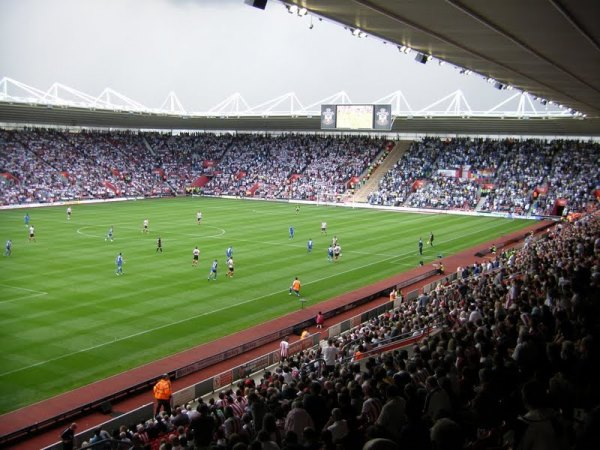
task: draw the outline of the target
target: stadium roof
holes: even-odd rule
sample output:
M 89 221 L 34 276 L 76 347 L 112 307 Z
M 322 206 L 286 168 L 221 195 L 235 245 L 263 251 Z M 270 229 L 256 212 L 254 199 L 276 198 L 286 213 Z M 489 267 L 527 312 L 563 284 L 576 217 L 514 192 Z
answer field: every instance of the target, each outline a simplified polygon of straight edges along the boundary
M 515 88 L 520 104 L 514 116 L 470 114 L 467 107 L 446 115 L 422 111 L 416 114 L 401 114 L 394 122 L 392 132 L 411 134 L 533 135 L 556 136 L 600 136 L 600 27 L 596 26 L 600 13 L 600 3 L 596 0 L 582 0 L 568 3 L 564 0 L 491 1 L 463 0 L 420 0 L 416 1 L 362 0 L 284 0 L 285 5 L 308 8 L 306 13 L 338 23 L 357 36 L 361 32 L 420 56 L 422 64 L 444 61 L 467 73 L 471 71 L 489 79 L 491 85 L 500 89 Z M 288 131 L 297 132 L 318 131 L 320 127 L 318 112 L 281 113 L 267 105 L 268 114 L 253 108 L 243 111 L 217 111 L 195 115 L 184 112 L 174 94 L 170 100 L 170 111 L 151 111 L 114 91 L 106 92 L 94 98 L 61 85 L 54 85 L 48 93 L 25 87 L 42 101 L 14 102 L 5 96 L 5 101 L 0 102 L 0 123 L 154 129 L 266 131 Z M 572 110 L 584 115 L 557 114 L 553 117 L 526 110 L 527 104 L 534 106 L 532 100 L 537 104 L 564 105 L 563 113 Z M 47 98 L 58 97 L 61 90 L 84 101 L 88 105 L 48 103 Z M 111 98 L 119 97 L 125 107 L 111 108 Z M 5 78 L 3 91 L 6 95 L 8 82 Z
M 592 117 L 600 117 L 600 29 L 598 25 L 600 16 L 600 3 L 596 0 L 536 0 L 516 1 L 494 0 L 407 0 L 399 1 L 377 0 L 284 0 L 285 4 L 308 8 L 308 12 L 344 25 L 357 36 L 358 30 L 399 46 L 409 47 L 415 52 L 454 64 L 460 69 L 473 71 L 497 81 L 496 87 L 514 86 L 535 96 L 564 105 Z
M 218 117 L 173 115 L 84 108 L 0 102 L 0 123 L 16 123 L 60 126 L 147 129 L 221 131 L 240 131 L 244 132 L 263 131 L 310 132 L 320 130 L 320 117 L 306 116 L 228 116 Z M 540 118 L 456 117 L 405 117 L 395 119 L 391 132 L 407 134 L 476 135 L 573 136 L 600 136 L 600 118 Z

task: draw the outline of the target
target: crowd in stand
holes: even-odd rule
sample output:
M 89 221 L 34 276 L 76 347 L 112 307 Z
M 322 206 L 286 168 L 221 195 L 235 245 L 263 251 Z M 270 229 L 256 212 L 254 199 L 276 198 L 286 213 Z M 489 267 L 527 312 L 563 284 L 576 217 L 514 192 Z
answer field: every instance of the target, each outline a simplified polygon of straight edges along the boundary
M 339 201 L 352 187 L 352 180 L 364 174 L 386 147 L 386 141 L 359 136 L 329 137 L 310 135 L 218 135 L 205 133 L 183 134 L 86 131 L 82 132 L 36 129 L 0 131 L 0 204 L 48 203 L 79 199 L 184 195 L 202 175 L 206 177 L 200 192 L 212 195 L 254 196 L 259 198 Z M 567 212 L 581 212 L 596 204 L 600 180 L 600 167 L 597 163 L 598 144 L 566 141 L 451 139 L 426 138 L 415 143 L 381 181 L 378 190 L 369 194 L 369 203 L 376 205 L 442 209 L 459 209 L 521 214 L 548 215 L 557 213 L 555 201 L 565 199 Z
M 155 155 L 156 165 L 162 169 L 170 186 L 179 194 L 184 192 L 185 188 L 192 185 L 195 179 L 203 175 L 213 176 L 214 162 L 220 160 L 235 139 L 231 134 L 218 135 L 206 133 L 200 134 L 189 134 L 183 133 L 175 135 L 156 133 L 145 133 L 143 137 L 152 151 Z
M 536 214 L 551 214 L 555 201 L 562 198 L 568 200 L 568 208 L 574 211 L 585 211 L 593 197 L 590 193 L 599 188 L 598 183 L 599 178 L 598 171 L 598 147 L 593 145 L 587 145 L 576 142 L 564 141 L 557 145 L 557 151 L 552 163 L 550 173 L 548 177 L 551 188 L 546 197 L 538 197 L 538 202 Z
M 556 145 L 548 144 L 541 145 L 535 141 L 522 141 L 508 147 L 501 157 L 501 169 L 495 179 L 495 188 L 486 199 L 482 209 L 503 212 L 514 212 L 525 213 L 530 212 L 534 201 L 534 192 L 537 187 L 543 186 L 549 181 L 548 177 L 556 149 Z
M 339 139 L 328 137 L 317 138 L 307 150 L 308 163 L 299 180 L 290 186 L 290 199 L 317 200 L 320 193 L 326 193 L 330 196 L 338 196 L 344 194 L 349 188 L 349 182 L 354 176 L 359 177 L 374 159 L 383 149 L 383 142 L 378 140 L 356 136 Z
M 419 142 L 415 142 L 410 149 L 384 177 L 376 191 L 370 194 L 369 203 L 379 205 L 442 209 L 475 209 L 481 200 L 480 210 L 520 214 L 553 215 L 556 200 L 562 198 L 567 199 L 567 211 L 585 211 L 589 206 L 597 203 L 595 192 L 600 182 L 600 169 L 597 163 L 598 144 L 569 141 L 510 140 L 456 139 L 446 141 L 433 138 L 426 138 Z M 486 197 L 481 192 L 490 192 Z M 491 187 L 482 189 L 486 184 Z
M 201 191 L 207 194 L 244 196 L 250 194 L 258 198 L 315 199 L 322 191 L 332 195 L 345 193 L 352 177 L 359 177 L 373 159 L 384 147 L 385 141 L 363 137 L 344 137 L 340 138 L 298 135 L 265 136 L 255 135 L 176 134 L 120 132 L 71 132 L 59 130 L 28 129 L 24 130 L 0 130 L 0 173 L 4 174 L 0 181 L 0 204 L 48 203 L 78 199 L 180 195 L 188 191 L 201 176 L 207 177 Z
M 268 198 L 279 198 L 288 183 L 291 176 L 296 173 L 301 173 L 306 165 L 310 146 L 310 138 L 294 135 L 270 137 L 255 135 L 247 135 L 238 137 L 230 149 L 219 163 L 217 174 L 205 188 L 219 195 L 223 194 L 228 195 L 244 196 L 254 188 L 254 196 Z
M 164 180 L 155 169 L 159 168 L 137 134 L 131 133 L 111 133 L 90 132 L 72 133 L 55 130 L 32 129 L 28 130 L 0 130 L 0 171 L 9 175 L 0 186 L 0 204 L 50 203 L 65 200 L 170 194 L 170 189 L 165 185 Z
M 457 281 L 440 283 L 436 288 L 412 301 L 403 299 L 398 307 L 316 348 L 285 359 L 273 372 L 265 372 L 261 380 L 247 378 L 210 400 L 176 407 L 170 415 L 166 411 L 140 424 L 114 431 L 113 435 L 123 448 L 268 450 L 275 449 L 335 450 L 370 449 L 445 450 L 498 448 L 559 450 L 600 448 L 600 385 L 596 382 L 599 364 L 598 332 L 600 273 L 600 216 L 588 215 L 573 223 L 562 223 L 540 237 L 529 236 L 520 249 L 508 249 L 457 269 Z M 437 326 L 437 332 L 429 334 L 411 348 L 381 352 L 376 350 L 399 336 L 418 336 L 424 328 Z

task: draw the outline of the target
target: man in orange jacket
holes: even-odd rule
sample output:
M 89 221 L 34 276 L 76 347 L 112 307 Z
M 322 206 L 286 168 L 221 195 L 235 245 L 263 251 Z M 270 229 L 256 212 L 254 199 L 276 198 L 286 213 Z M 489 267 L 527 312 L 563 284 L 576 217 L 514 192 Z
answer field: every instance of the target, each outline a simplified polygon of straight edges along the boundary
M 163 374 L 161 378 L 155 385 L 153 389 L 154 396 L 157 402 L 156 407 L 155 413 L 155 417 L 158 415 L 162 407 L 167 414 L 171 415 L 171 401 L 172 391 L 170 379 L 168 374 Z
M 301 284 L 297 276 L 294 280 L 292 284 L 292 285 L 289 290 L 289 295 L 292 295 L 293 292 L 296 296 L 300 297 L 300 294 Z

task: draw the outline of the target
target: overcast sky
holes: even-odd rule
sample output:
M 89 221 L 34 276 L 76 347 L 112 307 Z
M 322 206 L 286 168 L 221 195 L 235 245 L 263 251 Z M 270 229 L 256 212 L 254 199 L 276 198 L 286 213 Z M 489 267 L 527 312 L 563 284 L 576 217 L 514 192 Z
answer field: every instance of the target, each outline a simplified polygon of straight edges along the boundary
M 310 29 L 310 16 L 301 18 L 288 13 L 281 2 L 270 0 L 265 11 L 251 7 L 238 0 L 0 0 L 0 78 L 7 76 L 44 91 L 57 81 L 96 97 L 107 86 L 149 107 L 160 107 L 170 91 L 175 92 L 187 111 L 206 111 L 237 91 L 253 106 L 291 91 L 295 92 L 305 106 L 343 90 L 356 103 L 369 103 L 400 89 L 414 110 L 420 109 L 459 89 L 463 91 L 473 110 L 489 109 L 513 93 L 495 89 L 477 76 L 464 76 L 448 65 L 420 64 L 414 61 L 414 54 L 404 55 L 393 45 L 386 45 L 374 38 L 359 39 L 339 25 L 313 18 L 314 27 Z

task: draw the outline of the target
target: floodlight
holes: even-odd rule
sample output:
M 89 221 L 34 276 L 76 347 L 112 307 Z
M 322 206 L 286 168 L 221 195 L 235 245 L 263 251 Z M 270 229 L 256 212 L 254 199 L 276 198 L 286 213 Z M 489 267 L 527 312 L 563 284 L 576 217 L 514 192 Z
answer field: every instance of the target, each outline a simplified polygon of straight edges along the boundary
M 415 61 L 420 62 L 418 63 L 425 64 L 427 61 L 427 56 L 421 53 L 417 53 L 417 54 L 415 57 Z

